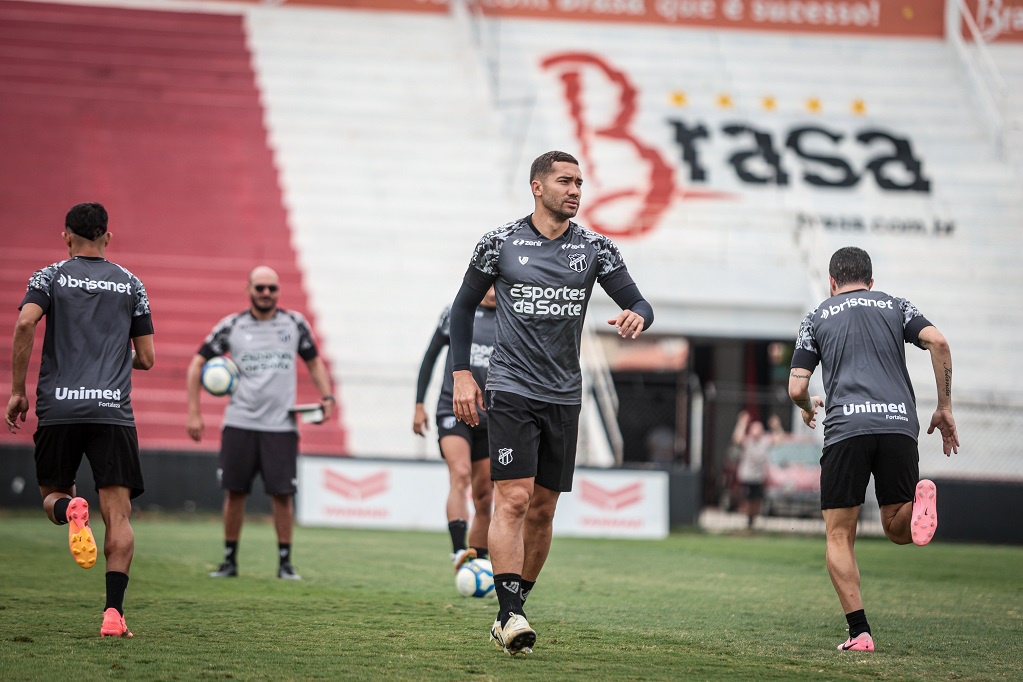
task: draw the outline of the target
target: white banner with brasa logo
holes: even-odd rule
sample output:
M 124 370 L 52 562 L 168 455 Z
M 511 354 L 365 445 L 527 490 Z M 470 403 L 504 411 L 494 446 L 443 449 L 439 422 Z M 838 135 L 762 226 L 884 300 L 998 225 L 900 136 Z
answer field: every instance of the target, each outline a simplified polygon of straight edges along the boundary
M 300 457 L 299 462 L 299 480 L 296 510 L 298 524 L 308 526 L 442 531 L 446 529 L 445 502 L 448 489 L 447 470 L 443 462 L 412 462 L 405 460 L 373 460 L 326 457 Z M 667 536 L 669 529 L 668 476 L 665 472 L 580 469 L 576 472 L 573 492 L 561 496 L 555 518 L 555 535 L 647 539 L 660 539 Z

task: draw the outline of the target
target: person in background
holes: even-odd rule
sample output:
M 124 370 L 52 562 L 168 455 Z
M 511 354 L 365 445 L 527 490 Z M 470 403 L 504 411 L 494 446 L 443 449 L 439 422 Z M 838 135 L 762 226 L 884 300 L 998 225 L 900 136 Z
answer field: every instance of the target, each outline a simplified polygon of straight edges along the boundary
M 191 361 L 186 374 L 188 405 L 187 432 L 198 443 L 204 435 L 204 424 L 200 409 L 201 374 L 204 364 L 211 358 L 229 353 L 241 372 L 238 385 L 225 409 L 218 468 L 219 484 L 226 492 L 223 510 L 225 537 L 224 560 L 210 577 L 235 577 L 238 573 L 238 550 L 247 499 L 255 476 L 261 474 L 266 492 L 272 497 L 272 516 L 278 540 L 278 579 L 301 580 L 291 561 L 299 434 L 295 418 L 289 411 L 295 404 L 297 392 L 297 362 L 300 357 L 306 364 L 312 380 L 321 396 L 322 422 L 329 418 L 335 402 L 328 371 L 320 356 L 309 325 L 301 314 L 278 307 L 280 284 L 278 274 L 268 266 L 258 266 L 251 271 L 246 288 L 251 304 L 247 310 L 226 316 L 213 329 Z
M 751 419 L 748 411 L 742 410 L 738 416 L 732 438 L 733 445 L 738 449 L 739 457 L 737 472 L 737 478 L 743 489 L 742 510 L 747 518 L 747 527 L 752 528 L 762 506 L 769 465 L 768 453 L 775 440 L 775 435 L 765 430 L 761 421 Z
M 440 451 L 449 471 L 449 487 L 446 503 L 446 512 L 452 545 L 451 559 L 456 571 L 465 562 L 475 558 L 488 558 L 487 539 L 490 524 L 493 492 L 490 470 L 487 423 L 484 413 L 478 426 L 473 428 L 455 418 L 452 405 L 453 376 L 451 370 L 452 361 L 449 353 L 445 361 L 444 378 L 436 410 Z M 413 425 L 413 432 L 424 438 L 429 426 L 429 418 L 423 404 L 436 361 L 442 351 L 450 342 L 450 307 L 445 307 L 422 361 L 418 377 Z M 478 384 L 485 385 L 495 336 L 495 294 L 492 286 L 475 312 L 470 369 Z M 471 491 L 475 514 L 469 530 L 466 500 Z
M 81 203 L 68 210 L 62 237 L 70 257 L 37 271 L 31 276 L 15 327 L 13 346 L 11 394 L 5 414 L 7 428 L 14 434 L 25 421 L 30 405 L 25 389 L 36 326 L 45 315 L 46 322 L 36 400 L 38 427 L 34 437 L 36 470 L 44 510 L 53 524 L 68 525 L 70 552 L 81 568 L 92 568 L 97 558 L 97 547 L 91 527 L 88 501 L 77 495 L 75 479 L 83 455 L 88 458 L 99 497 L 100 511 L 106 529 L 103 548 L 106 565 L 106 603 L 99 635 L 129 638 L 134 636 L 125 623 L 123 605 L 134 553 L 134 534 L 130 521 L 132 500 L 144 492 L 136 426 L 131 399 L 133 370 L 149 370 L 155 363 L 154 330 L 148 295 L 142 282 L 128 270 L 104 258 L 111 239 L 106 208 L 97 203 Z

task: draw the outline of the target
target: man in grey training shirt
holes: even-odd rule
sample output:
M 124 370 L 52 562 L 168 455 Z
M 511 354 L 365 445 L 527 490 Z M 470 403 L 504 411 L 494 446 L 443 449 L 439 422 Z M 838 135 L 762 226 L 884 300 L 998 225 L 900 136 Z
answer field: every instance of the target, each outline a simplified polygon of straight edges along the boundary
M 572 489 L 581 399 L 580 343 L 585 312 L 595 283 L 599 284 L 624 311 L 609 321 L 623 338 L 637 338 L 653 321 L 653 311 L 633 281 L 615 244 L 608 238 L 571 222 L 579 209 L 583 177 L 577 160 L 566 152 L 552 151 L 539 156 L 531 165 L 530 184 L 535 206 L 533 213 L 490 232 L 480 238 L 451 309 L 450 329 L 453 378 L 453 408 L 456 418 L 474 427 L 479 424 L 479 409 L 488 412 L 491 477 L 495 483 L 495 506 L 488 538 L 500 611 L 491 629 L 492 642 L 509 654 L 530 653 L 537 637 L 524 615 L 523 605 L 544 564 L 550 548 L 553 520 L 559 495 Z M 471 372 L 469 359 L 475 308 L 492 284 L 497 296 L 496 340 L 486 384 L 486 401 Z
M 277 273 L 269 267 L 259 265 L 250 274 L 247 289 L 251 304 L 248 310 L 226 316 L 214 328 L 190 363 L 186 379 L 188 399 L 188 434 L 196 442 L 202 440 L 204 425 L 200 410 L 200 379 L 203 366 L 209 359 L 229 353 L 241 372 L 238 386 L 231 396 L 224 415 L 218 474 L 225 493 L 224 511 L 225 545 L 224 560 L 210 577 L 237 577 L 237 555 L 247 496 L 257 472 L 262 475 L 265 489 L 272 499 L 272 512 L 279 545 L 278 578 L 300 580 L 291 563 L 291 546 L 294 521 L 294 496 L 297 485 L 298 432 L 295 418 L 289 411 L 295 404 L 297 389 L 296 369 L 299 357 L 306 362 L 311 378 L 322 397 L 323 420 L 327 419 L 335 402 L 327 369 L 319 355 L 309 326 L 302 314 L 277 307 L 281 287 Z
M 893 543 L 926 545 L 937 527 L 935 483 L 919 479 L 918 424 L 915 396 L 906 365 L 905 344 L 912 343 L 930 352 L 937 389 L 937 403 L 927 433 L 939 429 L 945 456 L 958 451 L 959 442 L 951 404 L 951 353 L 945 338 L 910 302 L 873 289 L 871 257 L 860 248 L 846 247 L 834 252 L 829 268 L 831 297 L 805 316 L 799 330 L 791 363 L 789 394 L 809 428 L 816 428 L 816 410 L 826 404 L 820 396 L 809 396 L 808 387 L 813 370 L 821 364 L 827 400 L 821 479 L 821 502 L 826 528 L 826 565 L 847 619 L 850 634 L 839 650 L 874 651 L 874 643 L 861 598 L 859 573 L 854 551 L 857 524 L 869 479 L 873 473 L 884 533 Z
M 101 514 L 105 524 L 106 602 L 100 634 L 106 636 L 133 637 L 125 624 L 123 605 L 134 549 L 134 535 L 130 524 L 131 500 L 141 494 L 144 488 L 131 395 L 133 369 L 149 370 L 155 362 L 153 327 L 148 297 L 141 281 L 130 272 L 103 257 L 111 238 L 106 209 L 96 202 L 72 206 L 66 217 L 63 237 L 70 257 L 32 274 L 14 331 L 11 396 L 5 414 L 7 428 L 14 434 L 25 421 L 29 407 L 25 384 L 37 323 L 46 316 L 36 407 L 38 427 L 34 437 L 37 477 L 45 511 L 54 524 L 69 526 L 69 546 L 75 562 L 88 569 L 96 562 L 97 548 L 89 521 L 89 503 L 76 495 L 75 479 L 83 454 L 88 458 L 98 492 Z

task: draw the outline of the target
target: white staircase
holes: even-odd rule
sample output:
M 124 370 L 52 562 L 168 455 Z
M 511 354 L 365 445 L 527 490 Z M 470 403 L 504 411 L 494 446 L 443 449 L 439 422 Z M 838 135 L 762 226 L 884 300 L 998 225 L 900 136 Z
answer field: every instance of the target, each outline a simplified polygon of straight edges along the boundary
M 441 311 L 456 293 L 477 240 L 487 231 L 532 209 L 525 190 L 517 207 L 503 200 L 500 182 L 505 167 L 500 139 L 481 75 L 467 54 L 466 39 L 447 15 L 275 8 L 264 8 L 248 12 L 251 43 L 295 242 L 339 382 L 352 455 L 436 456 L 436 441 L 417 439 L 411 434 L 415 381 L 421 359 Z

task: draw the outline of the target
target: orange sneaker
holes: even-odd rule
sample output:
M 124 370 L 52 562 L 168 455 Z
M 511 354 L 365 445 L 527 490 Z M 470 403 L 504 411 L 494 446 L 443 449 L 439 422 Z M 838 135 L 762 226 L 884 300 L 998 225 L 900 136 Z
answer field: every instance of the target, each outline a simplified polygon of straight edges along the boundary
M 71 500 L 67 509 L 67 517 L 69 529 L 69 545 L 73 558 L 79 566 L 86 569 L 91 568 L 97 561 L 97 546 L 89 522 L 88 502 L 81 497 L 76 497 Z
M 111 607 L 104 611 L 100 633 L 101 637 L 113 636 L 127 638 L 131 638 L 133 635 L 126 625 L 123 616 L 118 612 L 116 608 Z

